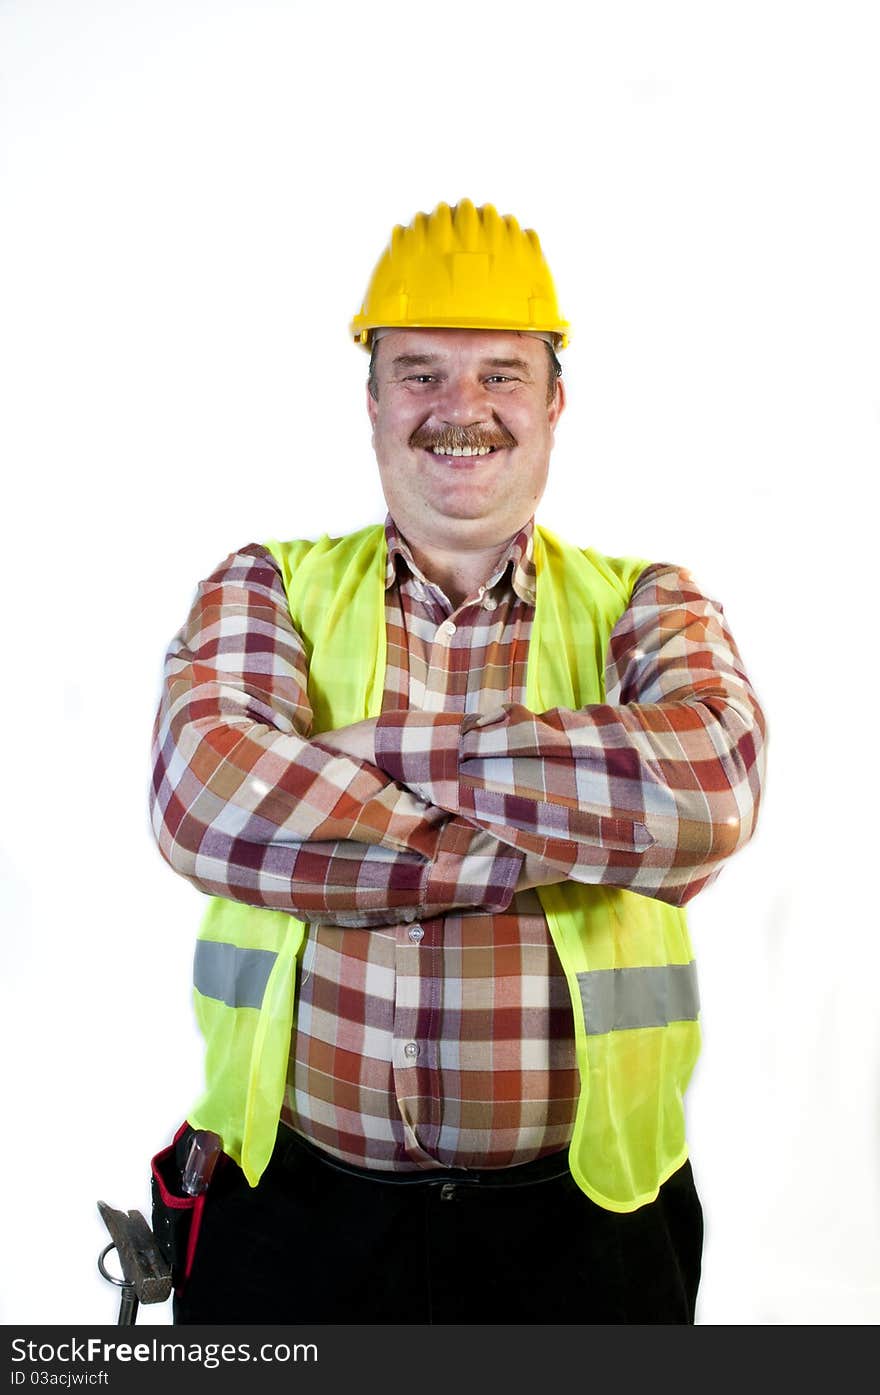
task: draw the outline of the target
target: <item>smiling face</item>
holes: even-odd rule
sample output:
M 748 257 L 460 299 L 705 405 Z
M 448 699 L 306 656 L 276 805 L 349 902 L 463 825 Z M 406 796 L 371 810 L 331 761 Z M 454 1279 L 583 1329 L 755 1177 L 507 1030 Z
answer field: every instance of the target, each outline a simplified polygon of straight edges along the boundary
M 412 546 L 472 550 L 501 545 L 521 528 L 533 514 L 545 488 L 556 423 L 564 405 L 564 391 L 558 379 L 548 402 L 548 356 L 545 342 L 526 333 L 449 329 L 387 330 L 378 343 L 375 361 L 376 399 L 367 391 L 367 403 L 383 491 L 392 517 Z

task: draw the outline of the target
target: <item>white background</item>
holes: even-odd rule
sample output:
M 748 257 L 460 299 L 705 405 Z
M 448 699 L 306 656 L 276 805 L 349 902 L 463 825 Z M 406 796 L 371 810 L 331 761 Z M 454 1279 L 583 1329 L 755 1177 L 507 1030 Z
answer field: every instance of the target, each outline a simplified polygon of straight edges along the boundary
M 880 1321 L 880 1031 L 878 1027 L 876 506 L 880 415 L 877 10 L 872 3 L 602 3 L 563 9 L 520 3 L 326 5 L 182 0 L 0 2 L 3 556 L 2 1055 L 4 1079 L 2 1323 L 114 1323 L 117 1299 L 95 1268 L 106 1236 L 95 1201 L 149 1212 L 148 1165 L 201 1089 L 201 1060 L 188 989 L 201 896 L 164 866 L 147 830 L 148 747 L 165 645 L 186 615 L 196 583 L 233 548 L 253 540 L 343 531 L 383 517 L 363 400 L 366 359 L 346 331 L 393 224 L 466 195 L 537 229 L 574 334 L 563 359 L 569 398 L 540 518 L 583 546 L 683 563 L 723 605 L 771 724 L 770 770 L 759 833 L 689 910 L 702 980 L 704 1050 L 688 1100 L 691 1153 L 707 1224 L 701 1324 L 861 1324 Z M 142 1324 L 170 1322 L 166 1305 L 141 1309 Z

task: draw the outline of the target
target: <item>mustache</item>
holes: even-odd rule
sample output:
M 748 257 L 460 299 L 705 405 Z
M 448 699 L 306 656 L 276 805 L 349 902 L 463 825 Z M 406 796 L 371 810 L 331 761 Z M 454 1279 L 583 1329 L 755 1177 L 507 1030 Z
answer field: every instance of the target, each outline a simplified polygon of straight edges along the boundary
M 450 452 L 455 449 L 466 449 L 473 450 L 485 447 L 500 449 L 516 446 L 516 440 L 508 430 L 500 423 L 495 425 L 479 425 L 464 427 L 448 425 L 440 429 L 423 426 L 419 427 L 410 438 L 410 447 L 418 449 L 439 449 L 445 452 Z

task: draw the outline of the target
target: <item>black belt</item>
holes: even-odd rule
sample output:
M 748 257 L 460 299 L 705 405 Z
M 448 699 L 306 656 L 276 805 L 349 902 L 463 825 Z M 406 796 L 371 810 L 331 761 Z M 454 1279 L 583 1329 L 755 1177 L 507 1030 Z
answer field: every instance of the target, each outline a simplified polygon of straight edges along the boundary
M 283 1168 L 295 1166 L 297 1159 L 305 1155 L 324 1166 L 367 1182 L 396 1185 L 427 1185 L 453 1187 L 460 1184 L 477 1185 L 483 1188 L 528 1186 L 554 1180 L 569 1174 L 568 1149 L 564 1149 L 523 1164 L 505 1168 L 489 1169 L 474 1169 L 454 1167 L 405 1172 L 381 1171 L 355 1166 L 330 1155 L 286 1126 L 281 1126 L 272 1160 L 273 1165 Z

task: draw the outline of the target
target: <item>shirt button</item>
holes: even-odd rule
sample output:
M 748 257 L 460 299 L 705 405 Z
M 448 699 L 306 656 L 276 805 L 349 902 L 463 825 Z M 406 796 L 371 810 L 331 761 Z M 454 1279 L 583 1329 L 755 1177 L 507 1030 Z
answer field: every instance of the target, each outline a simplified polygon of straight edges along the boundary
M 417 944 L 421 941 L 424 935 L 423 929 L 413 926 L 408 932 L 408 937 L 410 941 Z
M 497 601 L 491 596 L 486 596 L 483 600 L 483 608 L 488 611 L 494 611 L 497 607 Z
M 450 637 L 456 633 L 456 624 L 450 620 L 443 623 L 440 628 L 440 632 Z
M 410 1059 L 415 1059 L 419 1054 L 419 1047 L 417 1043 L 413 1042 L 407 1042 L 404 1047 L 404 1055 Z

